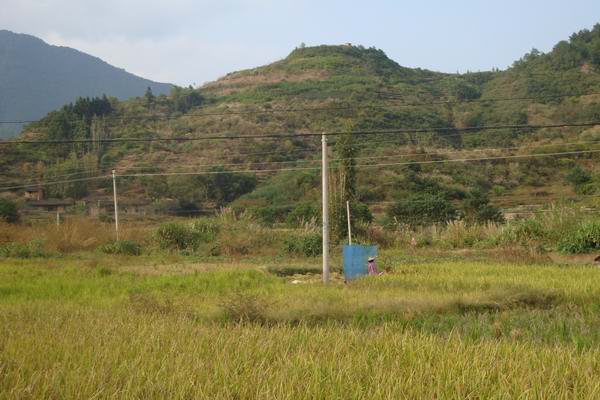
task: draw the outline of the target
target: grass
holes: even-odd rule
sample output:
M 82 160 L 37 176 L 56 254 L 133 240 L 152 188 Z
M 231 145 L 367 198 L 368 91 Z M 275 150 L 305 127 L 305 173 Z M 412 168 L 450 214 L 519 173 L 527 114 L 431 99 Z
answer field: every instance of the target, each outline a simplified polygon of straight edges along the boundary
M 326 288 L 305 261 L 278 267 L 274 260 L 237 262 L 215 259 L 204 262 L 174 255 L 158 258 L 79 253 L 72 256 L 43 259 L 6 259 L 0 262 L 0 399 L 53 398 L 205 398 L 209 399 L 294 398 L 598 398 L 600 387 L 595 377 L 600 373 L 600 272 L 594 268 L 474 261 L 445 261 L 439 258 L 410 264 L 394 253 L 385 254 L 392 270 L 384 276 L 342 284 L 338 278 Z

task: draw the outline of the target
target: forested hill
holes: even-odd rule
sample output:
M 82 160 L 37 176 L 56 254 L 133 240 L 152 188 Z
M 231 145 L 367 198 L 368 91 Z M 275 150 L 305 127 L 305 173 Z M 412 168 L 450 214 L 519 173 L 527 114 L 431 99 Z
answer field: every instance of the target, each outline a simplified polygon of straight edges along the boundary
M 597 126 L 525 129 L 521 125 L 548 125 L 600 121 L 600 24 L 592 30 L 583 30 L 545 54 L 533 50 L 507 70 L 453 74 L 407 68 L 388 58 L 382 50 L 353 45 L 298 47 L 282 60 L 259 68 L 231 73 L 198 89 L 175 88 L 167 95 L 150 94 L 123 102 L 115 99 L 84 99 L 51 113 L 38 123 L 28 126 L 22 138 L 57 140 L 111 138 L 201 137 L 208 135 L 300 134 L 313 132 L 417 129 L 421 132 L 372 135 L 352 135 L 352 151 L 345 151 L 334 144 L 334 158 L 350 154 L 357 159 L 356 199 L 376 212 L 399 200 L 425 194 L 438 197 L 466 210 L 473 204 L 484 204 L 489 200 L 501 207 L 542 204 L 567 199 L 592 203 L 600 193 L 600 178 L 595 153 L 576 153 L 598 149 L 600 130 Z M 312 167 L 321 147 L 315 138 L 290 137 L 283 139 L 216 140 L 189 142 L 132 142 L 24 146 L 0 153 L 0 167 L 5 166 L 7 178 L 17 182 L 35 182 L 70 173 L 103 174 L 115 167 L 121 174 L 284 168 Z M 184 175 L 123 178 L 121 195 L 152 203 L 158 210 L 199 209 L 209 204 L 232 205 L 254 211 L 268 221 L 283 221 L 291 215 L 316 212 L 313 206 L 319 191 L 318 171 L 300 170 L 277 173 L 192 176 Z M 94 181 L 48 188 L 53 196 L 85 198 L 102 192 L 103 185 Z M 439 162 L 444 160 L 488 157 L 492 159 L 475 163 Z M 573 153 L 562 156 L 528 158 L 532 153 Z M 436 163 L 392 166 L 399 163 L 432 161 Z M 501 129 L 476 130 L 495 125 L 513 126 Z M 388 164 L 379 168 L 364 166 L 368 164 Z
M 150 81 L 131 74 L 122 69 L 116 68 L 97 58 L 70 48 L 49 45 L 36 37 L 0 30 L 0 120 L 36 120 L 53 110 L 75 100 L 79 97 L 107 95 L 122 99 L 143 95 L 148 86 L 156 93 L 167 93 L 172 85 Z M 22 128 L 17 125 L 1 125 L 0 130 L 0 138 L 15 135 Z

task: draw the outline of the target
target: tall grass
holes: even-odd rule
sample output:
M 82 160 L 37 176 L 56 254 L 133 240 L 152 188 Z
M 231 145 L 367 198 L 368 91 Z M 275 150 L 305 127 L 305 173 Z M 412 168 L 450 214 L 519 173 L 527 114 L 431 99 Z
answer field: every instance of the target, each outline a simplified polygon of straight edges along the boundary
M 83 217 L 73 217 L 65 220 L 58 226 L 51 223 L 37 223 L 29 225 L 22 225 L 8 224 L 0 221 L 0 245 L 8 243 L 16 243 L 25 244 L 37 241 L 47 253 L 68 253 L 78 251 L 94 250 L 99 246 L 109 244 L 115 240 L 114 225 L 103 223 L 97 220 Z M 143 242 L 149 238 L 149 229 L 142 226 L 122 226 L 120 233 L 121 239 Z
M 415 331 L 401 332 L 389 325 L 370 328 L 331 326 L 327 327 L 289 326 L 267 327 L 256 325 L 201 326 L 189 319 L 159 314 L 114 313 L 107 311 L 50 310 L 52 317 L 38 309 L 25 310 L 26 318 L 5 317 L 0 332 L 0 362 L 3 366 L 0 382 L 0 399 L 54 398 L 69 399 L 94 398 L 244 399 L 361 398 L 378 399 L 407 398 L 521 398 L 525 392 L 530 398 L 565 398 L 594 399 L 599 397 L 600 350 L 579 352 L 568 346 L 549 346 L 517 341 L 511 338 L 491 341 L 475 341 L 455 335 L 445 338 Z
M 41 260 L 11 260 L 0 262 L 0 399 L 47 398 L 204 398 L 208 399 L 253 398 L 512 398 L 526 395 L 533 398 L 598 398 L 600 390 L 596 377 L 600 371 L 600 314 L 600 276 L 594 268 L 453 262 L 414 265 L 396 264 L 386 276 L 327 286 L 318 283 L 290 284 L 290 278 L 273 275 L 258 267 L 251 269 L 218 268 L 204 273 L 146 274 L 139 265 L 133 274 L 127 265 L 138 260 L 104 257 L 92 265 L 84 257 Z M 142 267 L 153 272 L 153 264 Z
M 527 219 L 510 221 L 505 224 L 469 224 L 464 221 L 454 221 L 447 224 L 414 229 L 403 227 L 393 230 L 375 226 L 363 226 L 356 238 L 357 243 L 377 244 L 381 249 L 413 249 L 428 248 L 446 250 L 474 248 L 478 249 L 519 248 L 532 255 L 549 251 L 569 249 L 593 250 L 597 246 L 585 238 L 589 236 L 579 229 L 590 219 L 589 215 L 566 207 L 554 207 Z M 235 257 L 256 256 L 288 256 L 313 257 L 321 253 L 319 228 L 314 222 L 297 229 L 281 229 L 263 226 L 247 213 L 237 214 L 230 210 L 224 210 L 215 217 L 192 220 L 178 220 L 158 226 L 123 224 L 120 233 L 120 238 L 154 252 L 162 251 L 177 252 L 190 255 Z M 69 253 L 98 249 L 115 249 L 120 247 L 114 241 L 114 229 L 113 225 L 86 218 L 69 218 L 59 227 L 53 224 L 19 225 L 0 223 L 0 254 L 13 255 L 38 254 L 40 249 L 47 253 Z M 583 246 L 579 243 L 570 243 L 577 238 L 593 244 Z M 7 243 L 18 243 L 8 247 Z

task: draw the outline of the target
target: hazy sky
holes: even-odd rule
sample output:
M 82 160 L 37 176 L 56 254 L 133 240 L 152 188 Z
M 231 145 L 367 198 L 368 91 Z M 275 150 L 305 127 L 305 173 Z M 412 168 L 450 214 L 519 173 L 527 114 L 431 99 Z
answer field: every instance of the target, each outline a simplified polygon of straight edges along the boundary
M 213 80 L 231 71 L 262 65 L 281 59 L 302 42 L 308 45 L 350 43 L 381 48 L 393 59 L 405 66 L 426 68 L 446 72 L 487 70 L 493 67 L 504 68 L 534 47 L 547 52 L 559 40 L 567 39 L 570 34 L 600 22 L 600 0 L 414 0 L 410 1 L 396 0 L 345 1 L 339 0 L 124 0 L 0 0 L 0 28 L 35 35 L 52 44 L 70 46 L 99 57 L 116 66 L 150 79 L 185 85 Z

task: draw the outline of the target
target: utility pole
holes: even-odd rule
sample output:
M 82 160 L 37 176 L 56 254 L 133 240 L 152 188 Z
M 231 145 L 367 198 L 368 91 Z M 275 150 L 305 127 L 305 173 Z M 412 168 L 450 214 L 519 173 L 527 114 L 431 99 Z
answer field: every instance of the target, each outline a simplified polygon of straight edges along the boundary
M 323 283 L 327 284 L 329 281 L 329 233 L 328 198 L 328 163 L 327 156 L 328 149 L 327 142 L 327 138 L 324 133 L 322 136 L 322 230 L 323 228 L 322 235 L 323 268 L 322 277 Z
M 350 208 L 349 201 L 346 201 L 347 215 L 348 233 L 348 237 L 350 247 L 352 245 L 351 226 L 351 221 Z
M 116 236 L 116 240 L 119 241 L 119 235 L 118 214 L 117 193 L 115 170 L 112 170 L 113 188 L 114 208 L 115 224 Z

